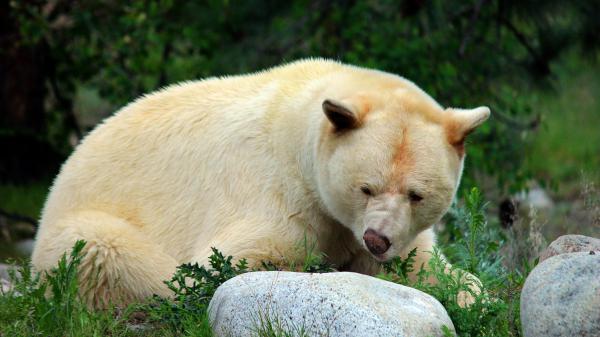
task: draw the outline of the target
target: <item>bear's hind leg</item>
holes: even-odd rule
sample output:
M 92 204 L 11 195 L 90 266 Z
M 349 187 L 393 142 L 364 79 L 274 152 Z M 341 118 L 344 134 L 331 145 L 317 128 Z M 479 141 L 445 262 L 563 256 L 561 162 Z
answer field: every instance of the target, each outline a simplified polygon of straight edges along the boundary
M 170 279 L 178 264 L 176 260 L 164 252 L 161 246 L 155 243 L 135 226 L 125 220 L 103 212 L 93 211 L 84 211 L 70 214 L 48 228 L 44 228 L 38 237 L 31 261 L 37 271 L 47 271 L 54 267 L 65 252 L 69 252 L 77 240 L 85 240 L 86 244 L 83 250 L 85 254 L 79 267 L 79 283 L 80 293 L 92 307 L 106 307 L 109 303 L 124 304 L 149 297 L 155 294 L 162 296 L 169 296 L 170 292 L 163 281 Z

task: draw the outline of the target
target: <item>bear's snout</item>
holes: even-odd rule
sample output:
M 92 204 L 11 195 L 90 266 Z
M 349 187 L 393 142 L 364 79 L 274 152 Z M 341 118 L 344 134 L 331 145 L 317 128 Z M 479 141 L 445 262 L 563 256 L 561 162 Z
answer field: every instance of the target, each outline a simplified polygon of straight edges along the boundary
M 386 236 L 379 234 L 373 229 L 367 229 L 363 235 L 363 239 L 368 249 L 372 254 L 376 255 L 380 255 L 386 252 L 390 248 L 391 244 L 389 240 Z

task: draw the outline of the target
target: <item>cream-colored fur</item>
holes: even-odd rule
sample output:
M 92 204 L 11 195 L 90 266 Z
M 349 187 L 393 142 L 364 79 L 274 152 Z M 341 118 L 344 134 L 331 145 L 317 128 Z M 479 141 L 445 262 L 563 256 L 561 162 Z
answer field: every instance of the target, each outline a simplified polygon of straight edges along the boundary
M 87 240 L 87 254 L 82 267 L 82 290 L 93 305 L 103 305 L 106 301 L 127 302 L 156 294 L 166 296 L 170 293 L 162 281 L 169 279 L 178 264 L 189 262 L 206 263 L 212 246 L 237 258 L 246 258 L 252 263 L 296 259 L 294 246 L 307 235 L 332 262 L 347 269 L 372 274 L 378 270 L 378 262 L 419 247 L 418 263 L 426 261 L 435 241 L 431 227 L 447 210 L 458 186 L 463 166 L 462 138 L 490 115 L 487 108 L 468 110 L 444 109 L 411 82 L 391 74 L 341 64 L 333 61 L 314 59 L 301 61 L 253 74 L 182 83 L 145 96 L 126 106 L 91 132 L 64 165 L 53 186 L 44 209 L 32 261 L 37 270 L 48 270 L 79 239 Z M 372 255 L 366 248 L 362 235 L 370 228 L 389 238 L 391 246 L 385 254 Z M 324 113 L 326 99 L 337 109 L 350 114 L 353 125 L 335 125 L 336 112 L 331 116 Z M 410 200 L 415 193 L 422 197 L 421 201 Z

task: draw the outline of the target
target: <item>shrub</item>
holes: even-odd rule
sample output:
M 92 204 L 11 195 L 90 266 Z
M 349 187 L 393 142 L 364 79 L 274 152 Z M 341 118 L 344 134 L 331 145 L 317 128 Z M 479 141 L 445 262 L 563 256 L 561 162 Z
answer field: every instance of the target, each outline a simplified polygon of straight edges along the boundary
M 499 229 L 488 226 L 484 210 L 485 206 L 478 190 L 473 188 L 465 199 L 465 208 L 454 206 L 446 229 L 455 241 L 447 246 L 446 250 L 449 260 L 455 263 L 447 273 L 448 265 L 437 247 L 432 253 L 432 257 L 427 266 L 413 266 L 416 249 L 411 251 L 405 259 L 398 257 L 385 264 L 381 278 L 418 289 L 435 297 L 446 309 L 455 326 L 457 336 L 464 337 L 487 336 L 520 336 L 519 303 L 520 290 L 531 267 L 525 263 L 524 272 L 505 270 L 501 263 L 501 257 L 498 252 L 500 247 L 504 242 L 504 237 Z M 464 309 L 458 305 L 458 294 L 465 290 L 474 296 L 474 303 Z M 469 288 L 472 282 L 463 270 L 467 271 L 478 277 L 482 281 L 481 293 L 477 294 Z M 417 280 L 410 280 L 407 275 L 418 267 Z M 435 284 L 431 284 L 426 281 L 432 277 L 439 281 Z M 445 335 L 452 335 L 451 330 L 446 330 Z
M 34 273 L 27 264 L 11 274 L 12 289 L 0 295 L 0 336 L 33 336 L 38 335 L 61 336 L 195 336 L 210 337 L 212 333 L 207 313 L 208 305 L 217 288 L 229 279 L 250 270 L 245 260 L 234 263 L 231 256 L 225 256 L 213 247 L 208 266 L 193 264 L 182 264 L 166 284 L 173 293 L 173 298 L 154 297 L 147 303 L 137 303 L 123 309 L 115 308 L 97 311 L 89 310 L 78 294 L 77 270 L 82 259 L 85 242 L 78 241 L 69 254 L 64 254 L 54 269 L 42 275 Z M 465 207 L 454 206 L 448 217 L 442 237 L 451 239 L 444 252 L 453 265 L 447 274 L 448 266 L 439 249 L 435 248 L 427 267 L 414 265 L 416 248 L 404 259 L 398 257 L 385 264 L 381 278 L 419 289 L 435 297 L 446 309 L 454 324 L 457 336 L 464 337 L 520 336 L 519 294 L 526 277 L 533 265 L 525 261 L 519 270 L 509 271 L 504 268 L 499 250 L 507 239 L 498 227 L 488 223 L 485 214 L 485 205 L 478 190 L 474 189 L 465 197 Z M 287 261 L 287 268 L 308 272 L 329 272 L 334 270 L 323 254 L 316 252 L 314 244 L 305 239 L 299 246 L 305 257 L 300 264 Z M 302 327 L 285 327 L 278 318 L 263 315 L 256 324 L 256 335 L 261 336 L 289 336 L 306 335 Z M 474 297 L 474 303 L 465 309 L 458 306 L 458 294 L 462 291 L 470 292 Z M 481 293 L 473 293 L 469 287 L 471 282 L 465 275 L 465 270 L 475 275 L 482 281 Z M 145 329 L 132 328 L 133 313 L 142 313 L 142 322 L 148 325 Z M 281 267 L 264 261 L 263 269 L 280 271 Z M 409 279 L 408 274 L 418 269 L 416 279 Z M 439 281 L 430 285 L 426 280 L 433 277 Z M 444 331 L 446 336 L 454 336 L 447 326 Z

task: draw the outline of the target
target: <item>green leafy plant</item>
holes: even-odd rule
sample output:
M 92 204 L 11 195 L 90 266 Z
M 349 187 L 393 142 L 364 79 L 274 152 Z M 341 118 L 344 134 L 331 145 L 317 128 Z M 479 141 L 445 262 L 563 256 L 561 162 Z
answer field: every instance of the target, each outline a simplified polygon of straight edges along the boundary
M 384 274 L 380 275 L 381 278 L 418 289 L 435 297 L 445 308 L 453 322 L 457 336 L 464 337 L 487 336 L 520 336 L 519 305 L 519 293 L 526 276 L 532 268 L 526 267 L 524 272 L 514 271 L 508 272 L 502 266 L 498 250 L 503 242 L 501 233 L 489 225 L 484 212 L 485 206 L 480 193 L 477 189 L 472 189 L 465 199 L 465 208 L 455 206 L 451 214 L 450 225 L 447 229 L 453 237 L 454 242 L 447 248 L 449 260 L 456 264 L 449 266 L 438 247 L 431 252 L 432 257 L 426 266 L 414 266 L 414 257 L 417 251 L 413 249 L 405 259 L 398 257 L 384 265 Z M 462 292 L 469 292 L 475 300 L 469 307 L 460 307 L 458 295 Z M 481 280 L 480 292 L 473 291 L 474 282 L 466 272 L 470 272 Z M 444 332 L 445 336 L 453 336 L 451 330 L 447 326 Z M 416 278 L 410 279 L 408 274 L 417 270 Z M 431 283 L 432 278 L 437 282 Z
M 324 273 L 331 272 L 335 271 L 334 266 L 326 260 L 326 256 L 321 252 L 317 251 L 316 246 L 317 243 L 316 240 L 311 240 L 305 235 L 302 243 L 302 247 L 304 251 L 304 257 L 301 270 L 302 272 L 319 273 Z M 296 268 L 292 268 L 293 271 Z
M 408 274 L 414 271 L 413 265 L 415 261 L 414 258 L 417 252 L 417 248 L 415 248 L 409 252 L 406 259 L 402 259 L 401 257 L 396 257 L 389 261 L 384 263 L 383 266 L 385 272 L 394 274 L 395 276 L 399 278 L 399 283 L 405 284 L 409 284 Z
M 42 274 L 32 271 L 27 262 L 17 269 L 9 269 L 10 279 L 8 290 L 0 291 L 0 336 L 188 336 L 211 337 L 212 333 L 206 312 L 199 310 L 197 316 L 190 305 L 185 308 L 187 315 L 178 314 L 176 323 L 180 330 L 174 330 L 170 325 L 159 322 L 161 318 L 170 319 L 183 310 L 181 302 L 162 299 L 156 303 L 135 303 L 126 307 L 110 307 L 103 310 L 95 310 L 88 307 L 83 298 L 79 297 L 78 276 L 78 268 L 84 256 L 85 241 L 77 241 L 69 254 L 64 254 L 52 270 Z M 207 304 L 218 285 L 234 275 L 236 271 L 246 269 L 231 266 L 231 257 L 225 258 L 216 251 L 210 259 L 221 272 L 202 285 L 192 288 L 171 284 L 180 297 L 203 297 L 202 304 Z M 173 279 L 180 278 L 182 274 L 206 275 L 194 268 L 185 268 Z
M 151 320 L 160 324 L 167 325 L 174 334 L 188 333 L 193 328 L 198 336 L 210 336 L 211 334 L 207 313 L 208 306 L 217 288 L 226 281 L 240 274 L 250 271 L 246 260 L 242 259 L 234 265 L 232 256 L 225 256 L 215 248 L 211 248 L 213 253 L 209 259 L 209 266 L 207 267 L 196 264 L 184 264 L 178 267 L 172 279 L 166 283 L 174 295 L 172 299 L 156 297 L 145 309 L 150 315 Z M 333 266 L 327 262 L 324 255 L 316 251 L 316 243 L 305 236 L 304 240 L 298 243 L 298 248 L 304 256 L 301 262 L 291 261 L 284 262 L 286 269 L 307 272 L 329 272 L 334 271 Z M 258 313 L 258 319 L 255 323 L 255 332 L 257 336 L 304 336 L 306 332 L 300 327 L 291 327 L 283 326 L 281 321 L 276 317 L 263 313 Z M 261 267 L 253 270 L 284 270 L 281 266 L 269 261 L 262 261 Z
M 488 204 L 483 201 L 481 193 L 477 188 L 473 188 L 464 196 L 464 207 L 459 207 L 455 204 L 447 213 L 445 227 L 440 235 L 445 242 L 443 252 L 454 264 L 465 270 L 484 278 L 489 275 L 493 278 L 502 271 L 502 256 L 499 249 L 506 241 L 506 237 L 498 225 L 494 226 L 488 222 L 485 211 Z
M 299 262 L 295 260 L 284 258 L 282 262 L 278 263 L 271 261 L 261 261 L 261 267 L 255 270 L 276 271 L 287 270 L 314 273 L 323 273 L 332 272 L 336 270 L 334 265 L 327 261 L 326 255 L 323 253 L 318 251 L 316 247 L 317 243 L 316 240 L 309 239 L 305 234 L 303 240 L 297 243 L 295 248 L 296 254 L 293 255 L 302 255 L 302 260 Z
M 389 265 L 383 278 L 415 288 L 431 295 L 437 299 L 445 308 L 453 322 L 458 336 L 497 336 L 496 331 L 507 330 L 507 324 L 503 319 L 503 314 L 506 310 L 506 304 L 501 300 L 490 298 L 488 289 L 484 284 L 479 295 L 470 288 L 475 284 L 465 272 L 457 268 L 448 266 L 438 249 L 434 249 L 432 256 L 427 265 L 418 270 L 416 279 L 412 281 L 406 277 L 406 271 L 412 269 L 412 262 L 407 259 Z M 460 292 L 469 292 L 474 298 L 474 303 L 464 309 L 459 304 L 459 296 Z M 430 279 L 435 279 L 436 283 L 430 283 Z
M 259 337 L 307 337 L 309 336 L 302 325 L 297 325 L 282 320 L 276 315 L 268 311 L 259 311 L 256 319 L 253 323 L 254 326 L 253 331 L 254 336 Z
M 0 295 L 0 335 L 13 336 L 33 336 L 37 335 L 54 336 L 86 336 L 116 334 L 124 334 L 126 329 L 124 324 L 126 317 L 116 318 L 111 311 L 97 311 L 89 310 L 78 294 L 78 288 L 77 271 L 84 255 L 83 250 L 85 241 L 77 241 L 68 256 L 66 252 L 58 262 L 57 266 L 50 271 L 41 275 L 32 271 L 29 264 L 25 264 L 17 270 L 11 269 L 10 274 L 10 282 L 13 288 Z
M 178 267 L 171 280 L 165 283 L 173 293 L 173 299 L 160 298 L 156 296 L 153 303 L 149 306 L 148 311 L 152 320 L 156 322 L 166 323 L 174 332 L 183 332 L 191 325 L 199 324 L 205 326 L 210 331 L 207 318 L 208 305 L 217 288 L 226 281 L 235 276 L 248 271 L 248 266 L 246 260 L 242 259 L 234 265 L 231 256 L 226 257 L 215 248 L 211 248 L 213 253 L 210 257 L 208 267 L 192 264 L 184 264 Z

